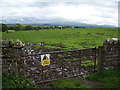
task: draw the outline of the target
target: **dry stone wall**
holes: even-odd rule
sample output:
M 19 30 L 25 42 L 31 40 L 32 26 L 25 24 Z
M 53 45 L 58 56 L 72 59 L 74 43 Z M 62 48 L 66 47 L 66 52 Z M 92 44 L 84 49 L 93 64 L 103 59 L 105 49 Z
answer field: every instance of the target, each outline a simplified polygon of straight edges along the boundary
M 104 42 L 104 46 L 103 44 L 104 48 L 104 52 L 103 55 L 104 53 L 103 57 L 104 55 L 104 60 L 103 65 L 104 63 L 104 68 L 108 69 L 109 68 L 113 68 L 111 69 L 116 68 L 120 68 L 120 52 L 119 54 L 120 50 L 120 39 L 116 38 L 111 38 L 113 39 L 106 39 Z

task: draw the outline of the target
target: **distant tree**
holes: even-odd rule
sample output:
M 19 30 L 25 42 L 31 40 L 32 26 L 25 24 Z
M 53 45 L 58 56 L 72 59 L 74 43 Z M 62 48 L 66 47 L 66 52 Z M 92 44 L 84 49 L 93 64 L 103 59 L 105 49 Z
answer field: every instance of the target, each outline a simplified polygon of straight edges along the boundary
M 2 32 L 4 32 L 8 30 L 8 26 L 7 25 L 2 23 Z
M 54 29 L 54 26 L 50 26 L 49 29 Z
M 39 30 L 38 27 L 32 27 L 34 31 L 35 30 Z
M 23 26 L 20 24 L 16 24 L 15 26 L 15 30 L 20 31 L 24 30 L 23 29 Z
M 15 30 L 13 26 L 8 25 L 8 30 Z
M 33 30 L 33 27 L 30 25 L 26 25 L 24 29 L 25 30 Z
M 40 26 L 38 26 L 39 31 L 40 29 L 44 29 Z

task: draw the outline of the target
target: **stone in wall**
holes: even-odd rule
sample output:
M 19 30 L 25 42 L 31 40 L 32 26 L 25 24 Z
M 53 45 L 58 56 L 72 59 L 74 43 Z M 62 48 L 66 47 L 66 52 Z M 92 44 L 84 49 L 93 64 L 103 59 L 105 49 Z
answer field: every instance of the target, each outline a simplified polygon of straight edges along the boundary
M 114 38 L 110 39 L 106 39 L 104 42 L 104 62 L 105 60 L 104 64 L 106 69 L 110 68 L 114 69 L 112 68 L 119 68 L 120 60 L 119 53 L 120 43 L 120 39 L 118 38 Z

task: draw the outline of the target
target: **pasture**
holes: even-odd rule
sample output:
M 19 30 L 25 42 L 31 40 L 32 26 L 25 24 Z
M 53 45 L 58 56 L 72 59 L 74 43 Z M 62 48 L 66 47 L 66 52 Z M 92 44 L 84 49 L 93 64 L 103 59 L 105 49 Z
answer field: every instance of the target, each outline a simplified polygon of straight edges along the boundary
M 76 49 L 87 48 L 97 47 L 103 44 L 103 41 L 107 38 L 117 38 L 118 36 L 118 29 L 104 28 L 68 28 L 66 29 L 51 29 L 41 30 L 35 31 L 37 30 L 22 31 L 18 31 L 9 33 L 5 32 L 2 32 L 2 37 L 3 41 L 5 39 L 13 39 L 13 41 L 17 41 L 15 40 L 18 39 L 22 41 L 23 42 L 28 42 L 37 43 L 44 42 L 50 44 L 61 44 L 65 46 L 67 48 L 61 48 L 64 50 Z M 55 48 L 54 45 L 52 48 Z M 52 47 L 48 47 L 50 48 Z

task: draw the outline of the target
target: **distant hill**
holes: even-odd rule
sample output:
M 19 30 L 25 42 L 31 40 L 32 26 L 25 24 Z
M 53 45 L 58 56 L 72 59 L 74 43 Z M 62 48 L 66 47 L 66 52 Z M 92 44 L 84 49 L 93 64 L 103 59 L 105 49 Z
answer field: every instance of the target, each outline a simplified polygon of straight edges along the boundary
M 61 22 L 63 23 L 59 22 L 55 22 L 57 23 L 51 23 L 47 24 L 49 23 L 45 24 L 31 24 L 34 25 L 40 25 L 47 26 L 45 25 L 50 26 L 76 26 L 90 28 L 118 28 L 118 27 L 110 25 L 103 25 L 89 24 L 84 23 L 70 22 Z
M 22 18 L 24 20 L 21 20 L 21 18 L 14 18 L 15 19 L 11 19 L 3 20 L 2 22 L 9 25 L 13 25 L 17 23 L 24 24 L 29 25 L 27 24 L 32 25 L 36 25 L 51 26 L 51 25 L 54 26 L 52 25 L 57 26 L 61 26 L 59 25 L 66 26 L 77 26 L 89 28 L 97 28 L 101 27 L 106 28 L 118 28 L 118 27 L 110 25 L 103 25 L 91 24 L 81 23 L 74 21 L 72 21 L 68 20 L 70 21 L 60 18 L 62 19 L 57 20 L 59 19 L 53 19 L 47 20 L 49 19 L 44 20 L 40 20 L 36 18 Z

